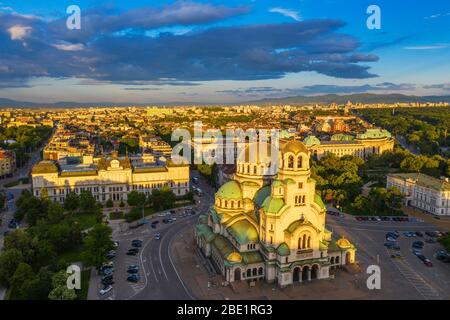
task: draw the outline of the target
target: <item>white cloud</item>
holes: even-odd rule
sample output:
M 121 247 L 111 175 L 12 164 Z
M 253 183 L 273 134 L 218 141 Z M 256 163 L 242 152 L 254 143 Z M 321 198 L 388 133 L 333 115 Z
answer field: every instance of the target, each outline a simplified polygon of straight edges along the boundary
M 404 47 L 404 49 L 409 50 L 429 50 L 440 49 L 447 48 L 448 46 L 444 44 L 437 44 L 435 45 L 414 46 L 410 46 Z
M 269 10 L 269 12 L 274 13 L 278 13 L 291 18 L 297 21 L 301 21 L 302 19 L 299 12 L 289 9 L 287 9 L 279 7 L 274 7 Z
M 65 51 L 80 51 L 84 49 L 84 45 L 82 44 L 55 44 L 52 46 L 60 50 Z
M 32 30 L 32 28 L 27 26 L 15 25 L 17 26 L 10 27 L 8 30 L 11 40 L 22 40 L 29 35 L 29 34 Z

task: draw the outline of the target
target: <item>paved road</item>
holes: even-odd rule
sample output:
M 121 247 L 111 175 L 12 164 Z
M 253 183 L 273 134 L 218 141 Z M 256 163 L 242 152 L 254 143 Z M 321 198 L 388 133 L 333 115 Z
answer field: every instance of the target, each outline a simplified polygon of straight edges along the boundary
M 113 235 L 114 239 L 120 242 L 115 261 L 115 282 L 113 292 L 100 298 L 114 300 L 168 300 L 191 300 L 195 298 L 184 284 L 174 264 L 171 252 L 172 243 L 174 236 L 196 223 L 199 214 L 204 213 L 213 202 L 214 191 L 201 176 L 197 187 L 202 188 L 203 196 L 197 199 L 196 215 L 182 218 L 177 214 L 177 221 L 169 224 L 159 223 L 156 229 L 151 228 L 149 224 L 134 230 L 123 232 L 117 227 Z M 131 264 L 140 264 L 139 272 L 141 279 L 137 284 L 126 282 L 126 267 Z M 143 245 L 138 256 L 128 256 L 124 253 L 129 249 L 132 239 L 143 239 Z M 91 280 L 89 299 L 99 299 L 97 292 L 101 287 L 99 277 L 97 276 Z M 156 232 L 162 236 L 160 240 L 153 239 Z M 192 171 L 191 176 L 199 176 L 198 172 Z M 159 217 L 153 217 L 150 221 L 163 219 Z
M 441 262 L 433 257 L 435 251 L 440 249 L 440 245 L 426 243 L 422 253 L 433 262 L 433 267 L 426 267 L 411 251 L 411 243 L 419 238 L 407 238 L 401 233 L 405 231 L 429 231 L 436 230 L 436 227 L 426 223 L 416 222 L 410 222 L 358 221 L 346 218 L 340 218 L 328 215 L 327 220 L 327 227 L 332 230 L 336 238 L 343 235 L 349 238 L 357 247 L 357 259 L 364 268 L 372 264 L 380 265 L 382 275 L 382 289 L 394 291 L 398 294 L 398 299 L 450 299 L 450 265 Z M 398 230 L 401 234 L 398 240 L 400 248 L 401 259 L 391 259 L 390 254 L 398 252 L 391 252 L 383 246 L 385 239 L 385 232 Z M 424 237 L 419 239 L 423 241 Z

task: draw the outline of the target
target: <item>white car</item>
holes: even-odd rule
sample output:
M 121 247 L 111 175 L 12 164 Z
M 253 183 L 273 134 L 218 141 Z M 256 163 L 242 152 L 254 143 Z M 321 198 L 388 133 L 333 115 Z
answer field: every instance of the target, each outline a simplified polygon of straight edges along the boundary
M 109 285 L 105 287 L 100 290 L 99 293 L 100 295 L 104 295 L 111 291 L 114 288 L 110 285 Z

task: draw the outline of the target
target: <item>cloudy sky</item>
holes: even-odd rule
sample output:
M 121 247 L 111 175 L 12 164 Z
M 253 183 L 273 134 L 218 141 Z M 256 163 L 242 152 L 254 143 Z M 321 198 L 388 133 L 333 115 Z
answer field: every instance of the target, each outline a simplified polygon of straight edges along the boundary
M 450 94 L 450 1 L 420 0 L 239 0 L 206 1 L 196 0 L 183 1 L 153 0 L 111 1 L 75 0 L 42 0 L 12 1 L 0 0 L 0 97 L 37 102 L 54 102 L 58 101 L 150 103 L 155 102 L 229 102 L 298 95 L 311 95 L 329 93 L 359 93 L 363 92 L 432 95 Z M 66 25 L 68 7 L 75 4 L 81 8 L 81 30 L 69 30 Z M 367 29 L 367 6 L 377 4 L 381 10 L 381 30 Z

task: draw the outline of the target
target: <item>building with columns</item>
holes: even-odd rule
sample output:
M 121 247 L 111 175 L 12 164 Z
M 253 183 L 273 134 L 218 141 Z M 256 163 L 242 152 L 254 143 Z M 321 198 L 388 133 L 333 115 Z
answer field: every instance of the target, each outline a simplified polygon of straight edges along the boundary
M 373 154 L 381 154 L 385 151 L 392 151 L 394 146 L 394 140 L 388 131 L 380 129 L 368 129 L 363 133 L 357 134 L 356 136 L 347 134 L 336 134 L 331 136 L 329 140 L 320 140 L 315 136 L 311 135 L 307 137 L 303 141 L 312 154 L 320 160 L 324 155 L 331 153 L 339 157 L 347 155 L 353 155 L 364 159 Z
M 245 150 L 245 157 L 238 157 L 236 172 L 233 179 L 221 186 L 215 195 L 215 202 L 206 214 L 200 216 L 195 231 L 195 237 L 198 245 L 206 257 L 210 258 L 214 265 L 224 276 L 227 282 L 262 280 L 272 283 L 276 282 L 281 287 L 300 282 L 329 278 L 329 268 L 355 262 L 355 248 L 345 237 L 334 242 L 331 232 L 325 228 L 326 210 L 325 206 L 315 189 L 315 180 L 311 178 L 310 163 L 310 152 L 301 141 L 282 141 L 278 154 L 274 155 L 278 160 L 278 164 L 273 163 L 269 147 L 265 157 L 258 150 L 256 158 L 249 161 L 250 145 Z
M 115 202 L 126 201 L 128 192 L 135 190 L 149 195 L 153 189 L 159 189 L 165 186 L 169 186 L 176 196 L 182 196 L 189 192 L 189 164 L 176 164 L 170 160 L 160 163 L 144 163 L 140 165 L 134 165 L 130 158 L 126 157 L 119 158 L 116 153 L 109 157 L 103 157 L 94 162 L 89 161 L 76 165 L 68 165 L 48 160 L 41 161 L 32 168 L 32 184 L 33 194 L 39 198 L 44 191 L 51 200 L 62 203 L 68 193 L 73 192 L 78 194 L 85 190 L 92 192 L 97 201 L 104 203 L 110 199 Z

